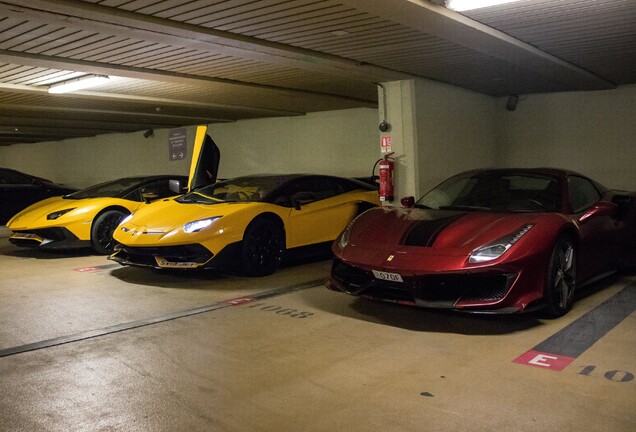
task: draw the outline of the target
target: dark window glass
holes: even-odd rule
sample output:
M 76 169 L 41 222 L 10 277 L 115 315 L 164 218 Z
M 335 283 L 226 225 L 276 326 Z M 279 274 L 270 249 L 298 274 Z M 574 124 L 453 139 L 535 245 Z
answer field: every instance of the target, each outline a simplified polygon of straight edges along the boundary
M 513 173 L 506 171 L 496 171 L 492 172 L 466 173 L 451 178 L 441 184 L 419 199 L 416 204 L 423 207 L 438 209 L 480 210 L 522 212 L 552 212 L 560 210 L 560 189 L 558 183 L 554 177 L 522 173 Z
M 601 194 L 593 183 L 587 179 L 576 176 L 571 176 L 568 178 L 569 192 L 569 199 L 571 207 L 574 213 L 578 213 L 589 208 L 601 198 Z
M 26 185 L 33 184 L 33 181 L 29 178 L 18 173 L 10 171 L 0 171 L 0 183 L 5 184 Z

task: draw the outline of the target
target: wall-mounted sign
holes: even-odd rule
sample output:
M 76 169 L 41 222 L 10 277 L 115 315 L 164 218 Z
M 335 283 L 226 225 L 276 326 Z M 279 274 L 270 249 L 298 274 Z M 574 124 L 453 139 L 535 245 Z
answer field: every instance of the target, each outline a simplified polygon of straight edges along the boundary
M 180 160 L 184 159 L 187 155 L 187 133 L 186 128 L 180 128 L 176 129 L 172 129 L 170 130 L 168 139 L 169 143 L 169 160 L 172 161 Z
M 389 136 L 382 136 L 381 139 L 381 153 L 387 153 L 392 152 L 391 141 L 391 137 Z

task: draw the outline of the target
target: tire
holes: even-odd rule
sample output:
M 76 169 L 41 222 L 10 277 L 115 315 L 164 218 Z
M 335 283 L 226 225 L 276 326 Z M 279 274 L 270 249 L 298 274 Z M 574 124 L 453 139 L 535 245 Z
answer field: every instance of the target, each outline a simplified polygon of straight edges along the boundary
M 117 210 L 110 210 L 104 212 L 97 217 L 93 222 L 91 230 L 91 244 L 94 251 L 104 255 L 112 253 L 115 243 L 113 236 L 114 231 L 121 221 L 125 216 L 125 213 Z
M 260 218 L 252 221 L 246 229 L 243 238 L 241 250 L 241 256 L 242 272 L 248 276 L 265 276 L 274 273 L 281 264 L 285 247 L 285 238 L 284 231 L 280 224 L 270 219 Z
M 572 241 L 565 237 L 558 240 L 552 252 L 551 257 L 546 276 L 546 293 L 545 295 L 547 303 L 546 311 L 550 317 L 556 318 L 562 316 L 568 312 L 572 306 L 576 284 L 577 266 L 576 251 Z

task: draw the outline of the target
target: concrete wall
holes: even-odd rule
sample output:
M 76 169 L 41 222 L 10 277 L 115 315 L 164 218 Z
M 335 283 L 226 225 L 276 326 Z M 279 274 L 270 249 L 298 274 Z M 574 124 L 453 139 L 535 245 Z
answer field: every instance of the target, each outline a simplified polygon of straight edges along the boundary
M 398 157 L 398 168 L 405 177 L 397 179 L 407 193 L 420 195 L 448 176 L 470 168 L 494 166 L 550 166 L 567 168 L 584 173 L 611 187 L 636 191 L 636 86 L 624 86 L 612 91 L 559 93 L 522 96 L 514 112 L 505 110 L 505 101 L 433 81 L 418 80 L 387 84 L 387 112 Z M 220 177 L 260 172 L 321 172 L 349 176 L 369 176 L 374 161 L 381 157 L 378 125 L 384 114 L 382 105 L 380 110 L 358 109 L 315 113 L 300 117 L 251 120 L 211 125 L 210 132 L 222 151 Z M 164 173 L 187 174 L 191 147 L 186 161 L 169 161 L 167 142 L 169 130 L 155 130 L 154 136 L 146 139 L 142 133 L 104 135 L 99 137 L 0 147 L 0 166 L 11 167 L 73 186 L 82 187 L 125 175 Z M 193 137 L 195 128 L 188 128 L 189 138 Z
M 281 173 L 321 173 L 348 176 L 370 176 L 379 146 L 378 113 L 376 109 L 363 109 L 358 109 L 313 113 L 300 117 L 271 118 L 210 125 L 209 132 L 221 150 L 220 177 L 228 177 L 256 173 L 272 172 Z
M 353 176 L 370 176 L 378 147 L 377 110 L 364 108 L 329 112 L 312 113 L 301 117 L 262 119 L 210 125 L 209 132 L 221 150 L 220 178 L 252 173 L 277 172 L 314 172 Z M 185 160 L 171 161 L 168 154 L 168 139 L 169 129 L 155 130 L 153 137 L 143 138 L 143 132 L 127 134 L 112 134 L 89 138 L 73 139 L 63 141 L 0 147 L 0 166 L 13 168 L 79 188 L 119 177 L 160 173 L 188 174 L 195 127 L 187 127 L 188 154 Z
M 608 91 L 580 92 L 529 95 L 521 97 L 514 112 L 504 110 L 505 100 L 498 101 L 498 113 L 497 164 L 501 166 L 518 166 L 522 167 L 547 166 L 566 168 L 586 174 L 609 187 L 636 190 L 636 86 L 631 85 Z
M 470 169 L 495 166 L 496 161 L 496 151 L 497 103 L 496 99 L 482 94 L 437 82 L 426 80 L 418 80 L 415 85 L 417 138 L 418 150 L 419 192 L 424 193 L 452 175 Z
M 401 197 L 411 195 L 418 197 L 450 176 L 469 169 L 495 165 L 496 155 L 496 137 L 497 99 L 450 85 L 428 80 L 412 80 L 384 83 L 380 92 L 381 107 L 379 121 L 386 120 L 391 128 L 380 136 L 390 138 L 394 153 L 395 167 L 394 179 L 395 190 L 393 203 L 398 203 Z
M 0 166 L 16 169 L 30 174 L 48 178 L 56 182 L 80 188 L 121 177 L 138 175 L 161 174 L 188 174 L 190 160 L 169 161 L 167 141 L 169 130 L 155 130 L 153 137 L 143 138 L 143 132 L 124 134 L 110 134 L 87 138 L 70 139 L 65 141 L 15 145 L 0 148 Z M 188 128 L 188 135 L 193 140 L 195 128 Z M 190 142 L 189 154 L 192 151 Z

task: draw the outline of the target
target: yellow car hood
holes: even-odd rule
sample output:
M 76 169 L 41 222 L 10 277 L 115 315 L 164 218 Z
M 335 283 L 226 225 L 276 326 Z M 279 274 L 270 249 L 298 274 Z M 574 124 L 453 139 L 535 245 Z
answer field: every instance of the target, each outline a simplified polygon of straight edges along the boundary
M 186 223 L 208 218 L 213 217 L 227 216 L 246 209 L 246 208 L 264 205 L 266 204 L 254 202 L 244 203 L 226 203 L 210 204 L 180 203 L 171 198 L 153 203 L 135 212 L 131 219 L 121 225 L 125 227 L 145 228 L 160 232 L 167 232 L 173 229 L 182 227 Z
M 140 203 L 124 200 L 119 198 L 103 197 L 79 199 L 65 199 L 61 197 L 53 197 L 38 202 L 28 207 L 17 214 L 9 221 L 7 225 L 10 229 L 14 230 L 35 229 L 41 227 L 59 225 L 63 225 L 72 220 L 91 220 L 96 214 L 100 210 L 111 205 L 118 205 L 126 207 L 131 211 Z M 47 215 L 59 211 L 67 209 L 75 209 L 54 220 L 47 220 Z
M 8 227 L 13 229 L 30 227 L 34 224 L 41 225 L 41 223 L 46 221 L 47 215 L 57 211 L 59 211 L 75 207 L 78 207 L 78 200 L 63 199 L 62 197 L 51 197 L 43 200 L 31 205 L 18 213 L 7 223 Z

